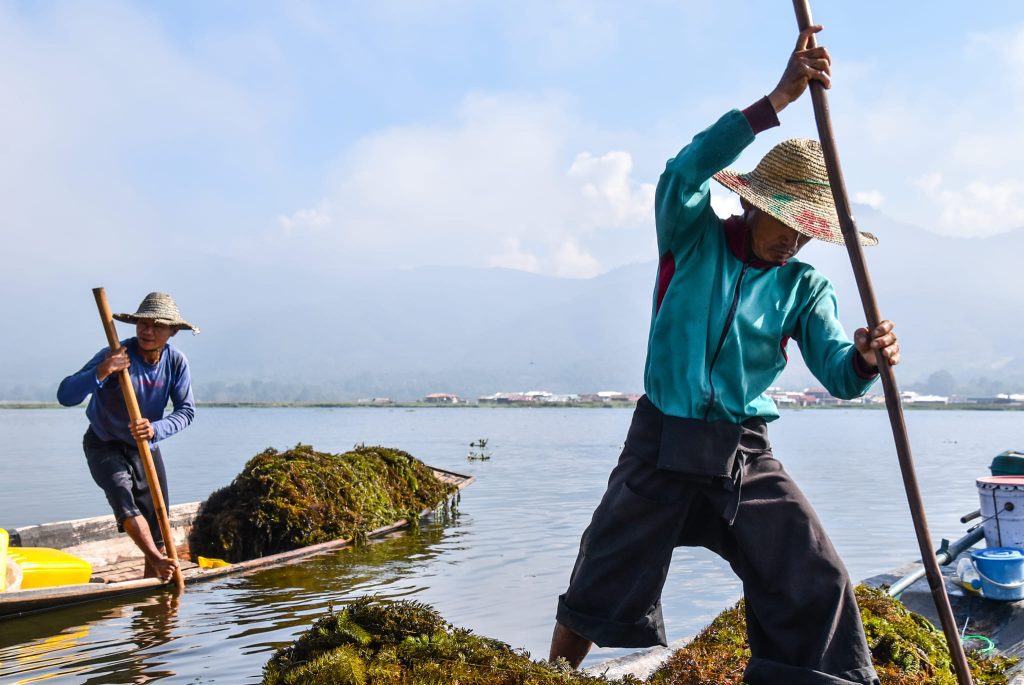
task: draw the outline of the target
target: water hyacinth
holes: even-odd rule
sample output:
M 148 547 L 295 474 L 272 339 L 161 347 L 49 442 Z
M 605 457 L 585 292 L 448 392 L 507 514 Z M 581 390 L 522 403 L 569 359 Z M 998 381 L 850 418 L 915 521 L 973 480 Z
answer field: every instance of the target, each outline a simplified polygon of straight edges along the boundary
M 957 681 L 943 633 L 923 617 L 908 610 L 899 602 L 877 588 L 860 585 L 856 589 L 856 595 L 874 665 L 882 685 L 956 685 Z M 743 601 L 721 614 L 686 646 L 674 653 L 663 667 L 651 676 L 648 682 L 658 685 L 741 685 L 743 671 L 750 656 L 746 635 L 746 626 Z M 975 683 L 990 685 L 1008 683 L 1007 670 L 1017 662 L 1017 658 L 991 657 L 968 651 L 967 656 Z
M 412 601 L 381 603 L 363 597 L 337 612 L 326 614 L 289 646 L 278 651 L 264 668 L 263 685 L 578 685 L 741 685 L 745 666 L 750 657 L 742 602 L 722 613 L 688 645 L 674 653 L 664 666 L 643 680 L 627 675 L 617 680 L 573 670 L 562 660 L 554 664 L 532 660 L 526 651 L 513 649 L 503 642 L 451 626 L 431 607 Z M 956 685 L 943 635 L 924 618 L 911 612 L 881 591 L 861 585 L 856 592 L 875 666 L 883 685 Z M 1018 660 L 968 653 L 975 683 L 989 685 L 1008 682 L 1007 670 Z
M 613 680 L 572 670 L 564 661 L 554 665 L 541 661 L 532 661 L 528 652 L 513 649 L 505 643 L 451 626 L 433 608 L 417 602 L 406 600 L 385 604 L 363 597 L 336 613 L 322 617 L 290 646 L 278 651 L 264 669 L 263 685 L 464 685 L 641 685 L 642 681 L 633 677 Z
M 189 539 L 191 554 L 220 558 L 234 563 L 341 538 L 364 541 L 368 532 L 404 519 L 415 525 L 422 511 L 443 504 L 457 487 L 438 480 L 430 468 L 404 451 L 383 447 L 360 446 L 341 454 L 319 452 L 307 445 L 300 444 L 284 453 L 270 448 L 250 459 L 230 485 L 213 493 L 199 508 Z

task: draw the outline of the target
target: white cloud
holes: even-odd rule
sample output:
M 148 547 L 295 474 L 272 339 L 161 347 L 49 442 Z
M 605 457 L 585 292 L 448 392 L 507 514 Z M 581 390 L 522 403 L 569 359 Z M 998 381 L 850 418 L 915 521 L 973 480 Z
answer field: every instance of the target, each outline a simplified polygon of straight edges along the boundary
M 573 241 L 566 239 L 553 255 L 553 275 L 564 277 L 583 278 L 593 277 L 601 272 L 601 266 L 596 259 L 585 251 Z
M 855 192 L 853 198 L 854 202 L 866 205 L 876 209 L 880 208 L 885 199 L 882 193 L 876 190 L 872 190 L 870 191 L 863 191 Z
M 206 214 L 197 202 L 185 208 L 182 189 L 208 169 L 203 163 L 254 166 L 251 155 L 266 137 L 264 125 L 273 110 L 168 39 L 158 21 L 144 11 L 115 1 L 86 6 L 69 4 L 30 7 L 24 14 L 10 4 L 0 6 L 0 89 L 4 94 L 4 106 L 0 110 L 0 145 L 5 159 L 0 166 L 0 185 L 4 190 L 5 225 L 11 229 L 5 276 L 40 275 L 43 263 L 56 274 L 67 268 L 92 272 L 97 264 L 151 259 L 153 240 L 173 232 L 177 239 L 160 243 L 164 260 L 201 251 L 204 243 L 190 240 L 194 234 L 208 238 L 224 222 Z
M 941 174 L 931 173 L 918 179 L 917 184 L 937 206 L 940 213 L 940 225 L 944 232 L 953 235 L 981 237 L 1002 233 L 1024 226 L 1024 181 L 1011 179 L 995 183 L 983 181 L 973 181 L 962 187 L 948 188 Z
M 732 192 L 718 190 L 718 192 L 713 190 L 710 201 L 713 210 L 719 217 L 725 219 L 742 213 L 742 209 L 738 195 Z
M 953 236 L 976 237 L 1013 230 L 1024 226 L 1020 210 L 1024 180 L 1016 154 L 1024 145 L 1024 132 L 1018 124 L 1024 113 L 1024 25 L 1017 24 L 984 33 L 960 34 L 962 42 L 936 65 L 926 62 L 928 73 L 914 61 L 906 70 L 888 71 L 879 65 L 876 77 L 855 86 L 853 92 L 839 91 L 849 99 L 835 114 L 836 125 L 842 125 L 844 169 L 854 185 L 870 188 L 884 199 L 886 212 L 901 220 Z M 942 72 L 942 79 L 934 81 L 932 72 Z
M 286 236 L 291 236 L 306 233 L 321 231 L 332 223 L 332 216 L 328 203 L 324 201 L 319 208 L 298 210 L 290 216 L 280 214 L 277 219 L 278 224 Z
M 635 232 L 652 233 L 654 185 L 634 180 L 632 155 L 624 151 L 571 153 L 579 126 L 566 102 L 558 96 L 489 95 L 475 94 L 464 99 L 454 123 L 443 126 L 406 126 L 379 131 L 353 144 L 339 161 L 328 196 L 314 209 L 304 209 L 278 217 L 278 231 L 305 238 L 309 258 L 328 261 L 353 260 L 362 265 L 414 266 L 423 264 L 494 265 L 568 277 L 588 277 L 630 260 L 648 241 L 636 241 Z M 258 250 L 282 242 L 272 234 Z
M 487 261 L 488 266 L 513 269 L 535 273 L 541 272 L 540 260 L 537 256 L 522 249 L 519 240 L 515 238 L 506 238 L 504 242 L 507 249 L 500 254 L 491 256 Z
M 588 211 L 591 227 L 626 227 L 650 220 L 653 216 L 655 185 L 651 183 L 637 183 L 631 177 L 633 166 L 632 155 L 623 151 L 613 151 L 597 157 L 588 152 L 579 153 L 568 171 L 568 178 L 579 183 L 579 190 L 585 200 L 584 206 Z

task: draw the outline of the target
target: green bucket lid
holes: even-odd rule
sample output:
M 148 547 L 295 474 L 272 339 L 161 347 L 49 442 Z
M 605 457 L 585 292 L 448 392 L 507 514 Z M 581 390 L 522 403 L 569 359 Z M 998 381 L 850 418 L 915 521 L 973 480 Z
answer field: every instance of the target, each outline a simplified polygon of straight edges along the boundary
M 990 466 L 990 471 L 993 476 L 1008 475 L 1024 475 L 1024 452 L 1020 452 L 1015 450 L 1008 450 L 995 456 Z

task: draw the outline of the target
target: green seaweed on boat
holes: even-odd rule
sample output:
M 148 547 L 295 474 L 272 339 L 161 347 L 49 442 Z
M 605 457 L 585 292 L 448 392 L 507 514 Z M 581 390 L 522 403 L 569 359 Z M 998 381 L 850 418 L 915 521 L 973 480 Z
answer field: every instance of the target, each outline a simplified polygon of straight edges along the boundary
M 859 585 L 856 592 L 869 648 L 882 685 L 953 685 L 957 684 L 944 634 L 925 618 L 908 610 L 899 602 L 877 588 Z M 652 685 L 740 685 L 750 651 L 747 643 L 744 605 L 742 601 L 721 614 L 686 646 L 673 654 L 665 665 L 651 676 L 648 682 Z M 987 685 L 1004 684 L 1008 682 L 1007 670 L 1018 662 L 1016 658 L 983 655 L 979 652 L 968 651 L 967 655 L 975 683 Z
M 235 563 L 342 538 L 364 543 L 368 533 L 402 519 L 415 527 L 423 510 L 446 505 L 456 486 L 438 480 L 430 468 L 406 452 L 393 448 L 360 445 L 342 454 L 319 452 L 308 445 L 298 444 L 293 449 L 282 452 L 269 449 L 253 457 L 229 485 L 216 491 L 200 506 L 189 539 L 191 554 L 220 558 Z
M 475 635 L 469 630 L 452 627 L 430 606 L 408 600 L 386 603 L 364 597 L 319 619 L 291 645 L 278 651 L 264 668 L 264 685 L 483 685 L 641 685 L 643 681 L 631 676 L 614 680 L 573 670 L 562 660 L 555 664 L 531 660 L 528 653 L 491 638 Z

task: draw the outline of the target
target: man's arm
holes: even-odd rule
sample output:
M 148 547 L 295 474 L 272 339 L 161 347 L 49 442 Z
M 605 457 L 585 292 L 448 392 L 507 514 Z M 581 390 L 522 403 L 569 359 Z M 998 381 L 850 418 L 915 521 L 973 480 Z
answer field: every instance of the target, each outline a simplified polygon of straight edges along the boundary
M 102 386 L 108 376 L 121 368 L 127 368 L 127 354 L 116 355 L 111 353 L 108 347 L 99 352 L 77 372 L 64 378 L 57 389 L 57 401 L 64 406 L 74 406 L 79 404 L 92 393 Z
M 152 423 L 153 442 L 158 442 L 171 436 L 187 427 L 193 421 L 195 413 L 195 405 L 191 386 L 189 366 L 186 357 L 178 351 L 172 382 L 170 397 L 173 407 L 172 413 L 165 417 Z
M 658 184 L 655 200 L 656 219 L 659 255 L 678 254 L 699 242 L 707 232 L 717 225 L 717 219 L 710 206 L 710 177 L 733 162 L 761 131 L 779 124 L 776 114 L 801 96 L 812 79 L 822 82 L 827 89 L 831 85 L 830 56 L 824 47 L 807 48 L 812 36 L 823 29 L 819 24 L 801 31 L 780 81 L 769 95 L 743 111 L 733 110 L 727 113 L 714 124 L 699 134 L 675 157 L 669 160 Z
M 755 133 L 744 114 L 734 109 L 724 115 L 714 124 L 700 133 L 673 158 L 668 161 L 658 184 L 655 197 L 655 208 L 659 255 L 670 252 L 678 255 L 701 240 L 718 222 L 710 204 L 710 177 L 732 163 L 754 139 Z
M 832 285 L 825 281 L 820 286 L 811 304 L 802 317 L 795 336 L 809 370 L 833 396 L 843 399 L 851 399 L 864 395 L 878 377 L 875 355 L 880 353 L 893 365 L 900 363 L 899 346 L 892 322 L 887 320 L 880 323 L 873 335 L 869 337 L 867 328 L 860 328 L 855 333 L 855 343 L 847 338 L 838 317 L 838 305 Z

